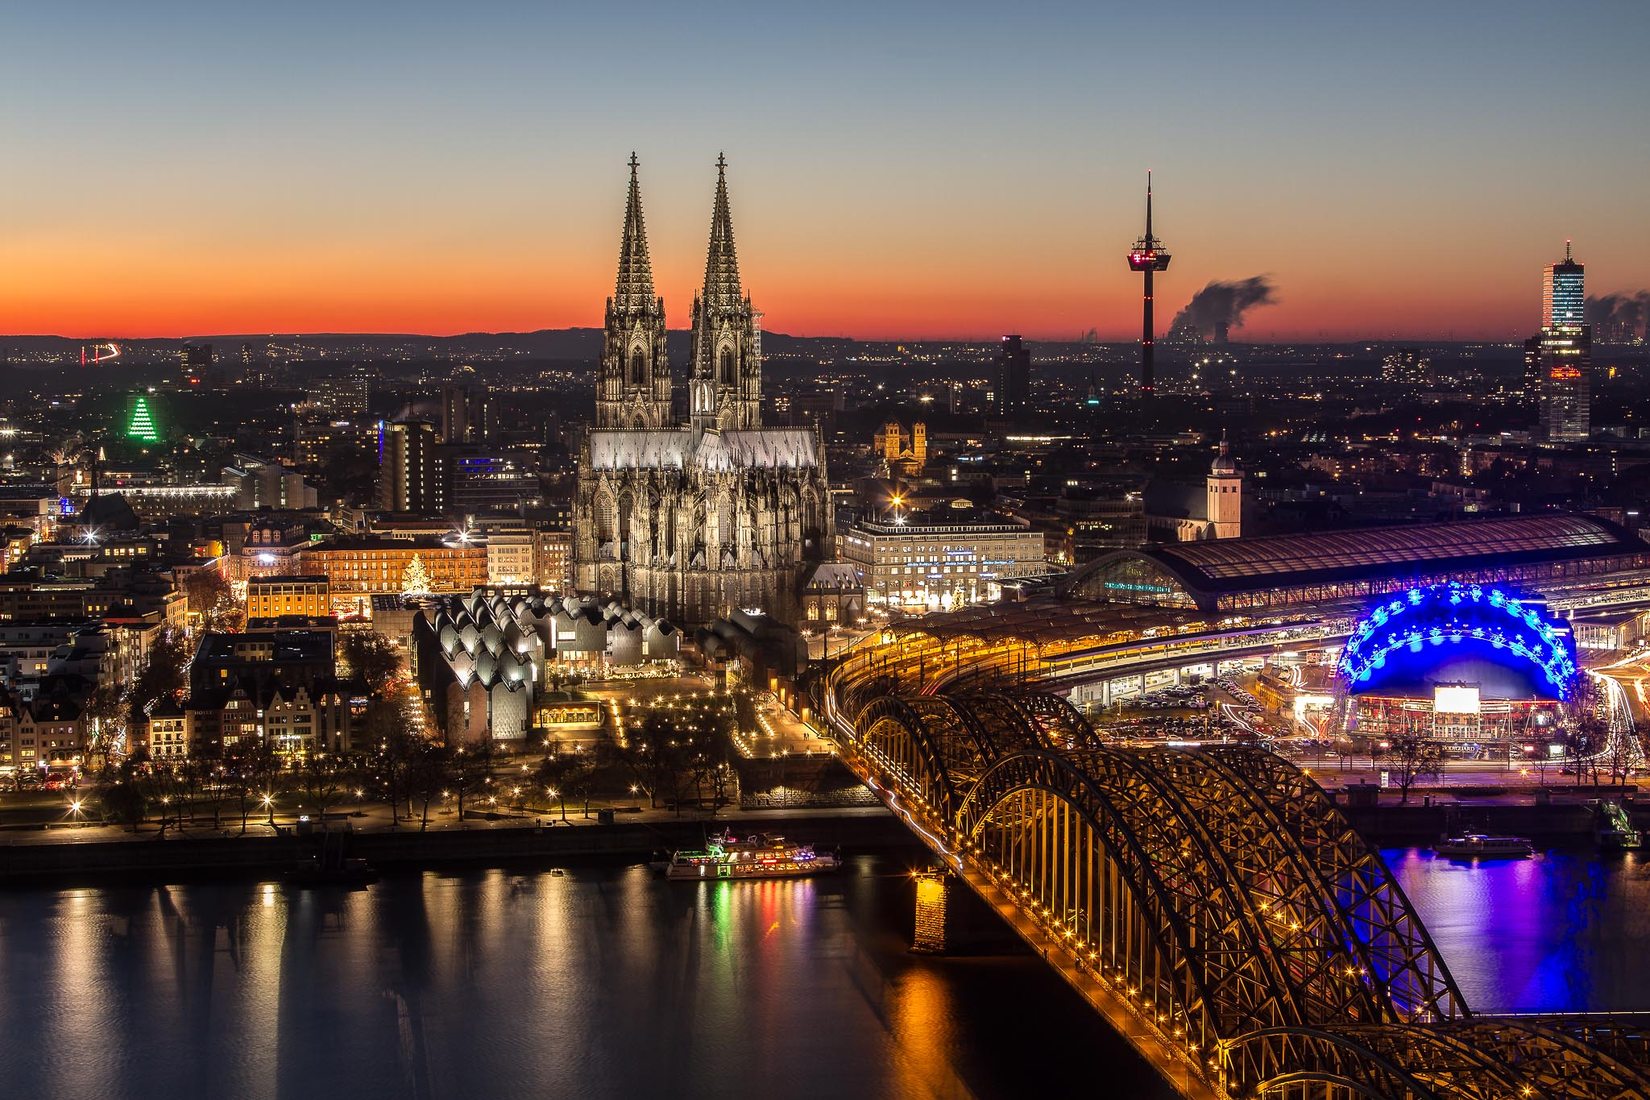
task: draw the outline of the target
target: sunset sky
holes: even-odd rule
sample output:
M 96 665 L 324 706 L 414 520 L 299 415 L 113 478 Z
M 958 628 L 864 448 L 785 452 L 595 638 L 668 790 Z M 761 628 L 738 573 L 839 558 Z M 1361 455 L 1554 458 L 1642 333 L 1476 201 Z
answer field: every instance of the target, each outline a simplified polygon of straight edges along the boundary
M 672 326 L 681 328 L 702 269 L 718 151 L 726 151 L 742 274 L 771 332 L 868 337 L 1136 336 L 1139 288 L 1122 257 L 1140 230 L 1145 169 L 1156 171 L 1159 230 L 1176 257 L 1158 285 L 1161 323 L 1208 279 L 1271 275 L 1281 301 L 1256 313 L 1238 338 L 1523 337 L 1537 324 L 1540 271 L 1572 236 L 1594 293 L 1650 286 L 1650 3 L 1094 3 L 501 3 L 13 3 L 0 10 L 0 333 L 131 336 L 283 331 L 455 332 L 597 325 L 614 277 L 629 152 L 639 154 L 651 250 Z

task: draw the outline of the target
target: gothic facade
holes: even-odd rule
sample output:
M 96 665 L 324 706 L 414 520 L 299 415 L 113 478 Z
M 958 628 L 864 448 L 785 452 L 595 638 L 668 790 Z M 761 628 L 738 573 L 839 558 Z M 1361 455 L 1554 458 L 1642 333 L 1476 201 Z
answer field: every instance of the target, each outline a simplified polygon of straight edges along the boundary
M 705 624 L 738 608 L 758 609 L 788 620 L 794 618 L 800 569 L 827 554 L 830 506 L 823 442 L 814 429 L 763 428 L 760 420 L 761 360 L 759 316 L 740 283 L 723 161 L 720 157 L 704 283 L 693 302 L 687 423 L 678 423 L 672 413 L 664 302 L 655 293 L 633 155 L 615 296 L 608 301 L 597 387 L 597 418 L 581 447 L 573 521 L 575 587 L 586 595 L 615 597 L 653 616 L 690 626 Z

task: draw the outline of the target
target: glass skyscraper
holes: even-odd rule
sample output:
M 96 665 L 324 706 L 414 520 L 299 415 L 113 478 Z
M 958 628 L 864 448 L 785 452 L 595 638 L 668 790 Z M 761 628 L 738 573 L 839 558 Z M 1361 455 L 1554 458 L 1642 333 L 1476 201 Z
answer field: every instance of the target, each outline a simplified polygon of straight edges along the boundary
M 1566 241 L 1565 260 L 1546 267 L 1543 275 L 1542 328 L 1554 330 L 1574 330 L 1585 324 L 1584 305 L 1584 265 L 1572 258 L 1570 242 Z
M 1526 393 L 1537 398 L 1541 435 L 1550 442 L 1579 442 L 1589 439 L 1591 394 L 1590 332 L 1585 320 L 1584 265 L 1574 260 L 1568 241 L 1564 260 L 1548 266 L 1543 273 L 1542 330 L 1526 344 Z

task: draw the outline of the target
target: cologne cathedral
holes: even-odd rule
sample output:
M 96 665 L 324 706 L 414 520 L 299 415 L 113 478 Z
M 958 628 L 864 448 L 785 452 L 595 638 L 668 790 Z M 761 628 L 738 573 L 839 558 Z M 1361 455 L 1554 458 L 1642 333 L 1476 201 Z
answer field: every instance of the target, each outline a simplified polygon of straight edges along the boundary
M 792 620 L 803 563 L 823 559 L 827 549 L 830 509 L 823 443 L 815 429 L 762 427 L 760 320 L 740 282 L 723 159 L 719 158 L 704 283 L 691 308 L 691 363 L 685 424 L 673 414 L 664 301 L 656 296 L 644 225 L 636 159 L 633 155 L 615 293 L 607 302 L 604 339 L 597 379 L 596 420 L 581 446 L 573 520 L 575 585 L 582 594 L 615 598 L 637 610 L 687 626 L 704 625 L 737 609 L 764 611 L 786 621 Z

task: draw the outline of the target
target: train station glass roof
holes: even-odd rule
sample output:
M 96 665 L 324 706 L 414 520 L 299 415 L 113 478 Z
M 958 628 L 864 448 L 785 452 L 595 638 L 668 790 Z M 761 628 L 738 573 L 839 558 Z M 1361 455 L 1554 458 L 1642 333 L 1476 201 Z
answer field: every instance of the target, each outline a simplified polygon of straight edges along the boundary
M 1494 575 L 1501 571 L 1599 559 L 1619 559 L 1623 568 L 1650 566 L 1650 547 L 1614 523 L 1591 516 L 1560 513 L 1172 544 L 1110 554 L 1076 572 L 1067 586 L 1070 594 L 1114 601 L 1209 608 L 1228 605 L 1227 594 L 1341 585 L 1353 582 L 1376 582 L 1371 591 L 1379 591 L 1385 583 L 1425 577 Z

